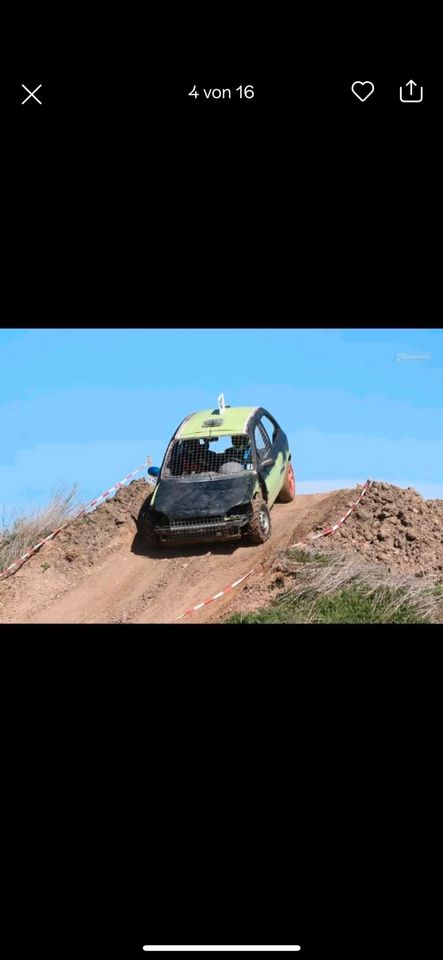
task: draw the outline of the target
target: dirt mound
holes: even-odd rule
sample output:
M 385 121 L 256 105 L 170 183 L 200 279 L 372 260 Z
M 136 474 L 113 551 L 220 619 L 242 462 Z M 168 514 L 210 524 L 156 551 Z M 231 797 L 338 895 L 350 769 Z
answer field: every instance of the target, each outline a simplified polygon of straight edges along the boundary
M 443 584 L 443 500 L 426 500 L 412 488 L 405 489 L 381 482 L 373 482 L 364 498 L 342 526 L 331 536 L 320 539 L 317 543 L 321 549 L 335 549 L 339 547 L 356 552 L 369 560 L 383 563 L 391 572 L 412 573 L 419 577 L 430 577 Z
M 151 489 L 151 485 L 144 479 L 139 479 L 118 490 L 112 499 L 106 501 L 92 512 L 73 521 L 51 541 L 46 544 L 13 575 L 0 581 L 0 622 L 15 622 L 18 614 L 21 620 L 60 597 L 92 569 L 116 550 L 127 537 L 129 528 L 133 536 L 136 531 L 136 518 L 141 506 Z

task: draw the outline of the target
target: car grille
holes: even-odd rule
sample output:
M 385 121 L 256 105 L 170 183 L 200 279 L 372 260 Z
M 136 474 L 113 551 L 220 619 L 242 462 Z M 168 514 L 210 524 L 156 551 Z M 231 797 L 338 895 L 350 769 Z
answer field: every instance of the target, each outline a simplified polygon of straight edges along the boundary
M 160 535 L 160 539 L 207 539 L 215 539 L 239 535 L 248 518 L 245 514 L 226 518 L 222 516 L 209 516 L 196 518 L 176 520 L 169 520 L 165 516 L 154 528 L 156 533 Z

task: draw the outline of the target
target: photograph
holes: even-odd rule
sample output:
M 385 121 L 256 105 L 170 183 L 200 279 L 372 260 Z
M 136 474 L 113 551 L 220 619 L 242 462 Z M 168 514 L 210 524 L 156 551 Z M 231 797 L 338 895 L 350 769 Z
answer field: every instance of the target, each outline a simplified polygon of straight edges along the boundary
M 0 622 L 35 624 L 194 624 L 291 624 L 442 623 L 443 615 L 443 335 L 436 330 L 235 328 L 222 329 L 57 329 L 0 331 L 0 409 L 3 461 L 0 470 L 2 525 L 0 529 Z M 32 385 L 25 371 L 35 369 Z

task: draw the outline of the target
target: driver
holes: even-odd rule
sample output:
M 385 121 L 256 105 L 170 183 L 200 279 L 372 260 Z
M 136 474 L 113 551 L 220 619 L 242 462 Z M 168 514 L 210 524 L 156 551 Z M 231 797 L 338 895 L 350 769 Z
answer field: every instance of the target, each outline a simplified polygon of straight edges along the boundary
M 203 447 L 200 443 L 199 439 L 191 439 L 184 442 L 183 457 L 183 473 L 201 472 L 203 468 Z
M 237 461 L 243 463 L 251 460 L 251 446 L 249 437 L 245 434 L 235 435 L 231 436 L 231 440 L 232 446 L 225 451 L 224 462 Z

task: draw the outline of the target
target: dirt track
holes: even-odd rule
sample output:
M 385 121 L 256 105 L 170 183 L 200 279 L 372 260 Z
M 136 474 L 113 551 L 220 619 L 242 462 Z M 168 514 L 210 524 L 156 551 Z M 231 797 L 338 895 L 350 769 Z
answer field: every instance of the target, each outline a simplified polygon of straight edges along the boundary
M 245 582 L 247 591 L 263 577 L 277 551 L 316 527 L 333 519 L 338 509 L 351 500 L 351 491 L 296 496 L 292 504 L 276 504 L 272 510 L 272 538 L 266 543 L 255 547 L 243 541 L 226 544 L 163 549 L 157 555 L 147 549 L 136 532 L 135 511 L 146 494 L 146 486 L 140 489 L 135 504 L 136 482 L 95 512 L 93 520 L 85 527 L 85 519 L 78 521 L 43 548 L 12 577 L 0 584 L 0 622 L 31 623 L 171 623 L 186 609 L 214 594 L 254 567 L 254 574 Z M 226 597 L 191 615 L 194 622 L 214 621 L 226 614 Z M 103 527 L 109 528 L 109 535 L 102 539 L 100 551 L 91 546 L 91 525 L 102 535 Z M 243 588 L 242 584 L 235 593 L 240 604 Z M 82 541 L 87 533 L 89 540 L 88 551 Z M 227 594 L 232 608 L 233 594 Z
M 150 489 L 145 480 L 138 480 L 119 490 L 116 495 L 89 514 L 72 522 L 52 541 L 46 544 L 12 576 L 0 581 L 0 623 L 173 623 L 181 613 L 217 593 L 253 568 L 253 573 L 239 587 L 179 622 L 218 622 L 234 611 L 248 611 L 264 605 L 269 601 L 275 574 L 271 568 L 277 553 L 313 531 L 320 530 L 339 519 L 359 494 L 358 488 L 299 496 L 290 504 L 276 504 L 271 511 L 272 535 L 267 543 L 256 547 L 244 541 L 151 551 L 137 533 L 136 518 Z M 437 583 L 443 583 L 443 501 L 425 501 L 416 491 L 378 482 L 373 483 L 366 497 L 335 535 L 318 541 L 322 549 L 345 549 L 385 565 L 387 574 L 391 571 L 430 577 Z

